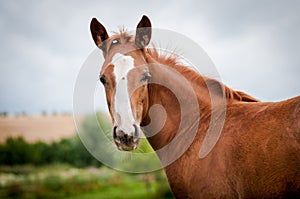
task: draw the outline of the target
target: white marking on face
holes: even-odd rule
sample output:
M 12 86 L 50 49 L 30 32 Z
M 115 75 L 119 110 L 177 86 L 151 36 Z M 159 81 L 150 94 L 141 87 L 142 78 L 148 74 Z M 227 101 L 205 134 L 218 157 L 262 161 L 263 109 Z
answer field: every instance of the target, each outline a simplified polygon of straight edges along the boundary
M 119 114 L 120 119 L 120 123 L 117 124 L 119 129 L 131 135 L 134 131 L 135 130 L 133 126 L 135 122 L 131 109 L 130 97 L 128 91 L 128 82 L 127 78 L 128 72 L 134 68 L 134 59 L 130 56 L 126 56 L 122 54 L 118 53 L 117 53 L 113 56 L 112 61 L 113 66 L 114 64 L 114 70 L 113 72 L 115 76 L 116 86 L 114 105 L 115 115 Z M 115 123 L 117 122 L 116 120 Z

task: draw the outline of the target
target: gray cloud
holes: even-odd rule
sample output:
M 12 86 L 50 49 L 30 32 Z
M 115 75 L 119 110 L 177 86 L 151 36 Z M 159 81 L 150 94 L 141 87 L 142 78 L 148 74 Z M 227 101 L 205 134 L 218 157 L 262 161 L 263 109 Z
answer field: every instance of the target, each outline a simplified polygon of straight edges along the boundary
M 20 2 L 12 0 L 0 2 L 0 30 L 1 38 L 0 61 L 0 111 L 19 112 L 19 111 L 36 112 L 43 110 L 72 111 L 72 97 L 74 84 L 81 65 L 95 47 L 89 32 L 89 23 L 92 17 L 97 17 L 110 30 L 117 30 L 117 27 L 124 24 L 130 29 L 134 28 L 142 15 L 146 14 L 151 18 L 154 27 L 170 29 L 188 36 L 202 46 L 212 58 L 224 81 L 230 86 L 247 92 L 263 100 L 277 100 L 298 95 L 300 91 L 299 83 L 300 43 L 300 17 L 298 13 L 300 5 L 297 1 L 202 1 L 191 0 L 169 2 L 153 1 L 142 2 L 138 1 L 125 2 L 115 1 L 95 1 L 87 3 L 80 1 L 32 1 Z

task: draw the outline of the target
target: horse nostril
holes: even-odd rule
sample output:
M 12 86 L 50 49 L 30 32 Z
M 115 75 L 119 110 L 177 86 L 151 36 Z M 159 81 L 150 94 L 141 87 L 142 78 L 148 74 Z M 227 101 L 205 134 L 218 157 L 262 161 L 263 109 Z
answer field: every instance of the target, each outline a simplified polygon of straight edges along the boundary
M 113 138 L 116 139 L 117 137 L 116 131 L 117 127 L 118 126 L 114 126 L 113 131 Z
M 134 132 L 134 136 L 136 139 L 139 135 L 139 132 L 137 127 L 134 123 L 133 125 L 135 130 Z

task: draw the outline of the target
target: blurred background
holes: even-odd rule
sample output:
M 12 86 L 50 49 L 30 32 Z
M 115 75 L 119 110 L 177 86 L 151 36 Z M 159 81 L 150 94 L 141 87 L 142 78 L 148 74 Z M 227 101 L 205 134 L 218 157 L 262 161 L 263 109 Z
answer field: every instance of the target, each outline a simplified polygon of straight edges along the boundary
M 144 13 L 152 20 L 152 27 L 171 30 L 183 34 L 198 43 L 207 53 L 215 64 L 223 82 L 233 89 L 241 90 L 263 101 L 278 101 L 299 95 L 300 49 L 300 3 L 296 1 L 247 0 L 243 1 L 226 0 L 216 1 L 187 0 L 183 1 L 142 1 L 133 0 L 129 2 L 117 1 L 44 1 L 11 1 L 0 1 L 0 115 L 0 198 L 149 198 L 173 198 L 162 170 L 146 174 L 127 174 L 110 169 L 92 157 L 82 144 L 77 134 L 72 114 L 73 91 L 77 76 L 82 65 L 87 58 L 96 48 L 89 31 L 89 23 L 94 16 L 110 31 L 116 31 L 123 26 L 129 30 L 134 29 Z M 98 120 L 109 132 L 110 126 L 103 89 L 95 80 L 98 102 L 95 109 Z M 94 127 L 87 116 L 80 125 L 95 141 Z M 97 140 L 100 146 L 102 140 Z M 147 149 L 147 143 L 143 143 Z

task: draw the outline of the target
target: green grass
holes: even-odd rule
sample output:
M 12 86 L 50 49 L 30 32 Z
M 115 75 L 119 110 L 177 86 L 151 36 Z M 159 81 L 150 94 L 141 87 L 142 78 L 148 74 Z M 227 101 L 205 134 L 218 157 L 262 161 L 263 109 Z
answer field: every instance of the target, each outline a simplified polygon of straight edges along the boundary
M 119 172 L 105 167 L 97 168 L 74 168 L 67 165 L 49 165 L 51 166 L 37 167 L 28 166 L 10 167 L 0 167 L 0 198 L 8 199 L 11 198 L 34 199 L 43 198 L 81 199 L 91 199 L 95 198 L 99 199 L 103 198 L 107 199 L 130 198 L 128 199 L 143 198 L 173 198 L 165 177 L 162 171 L 160 171 L 148 174 L 128 174 Z

